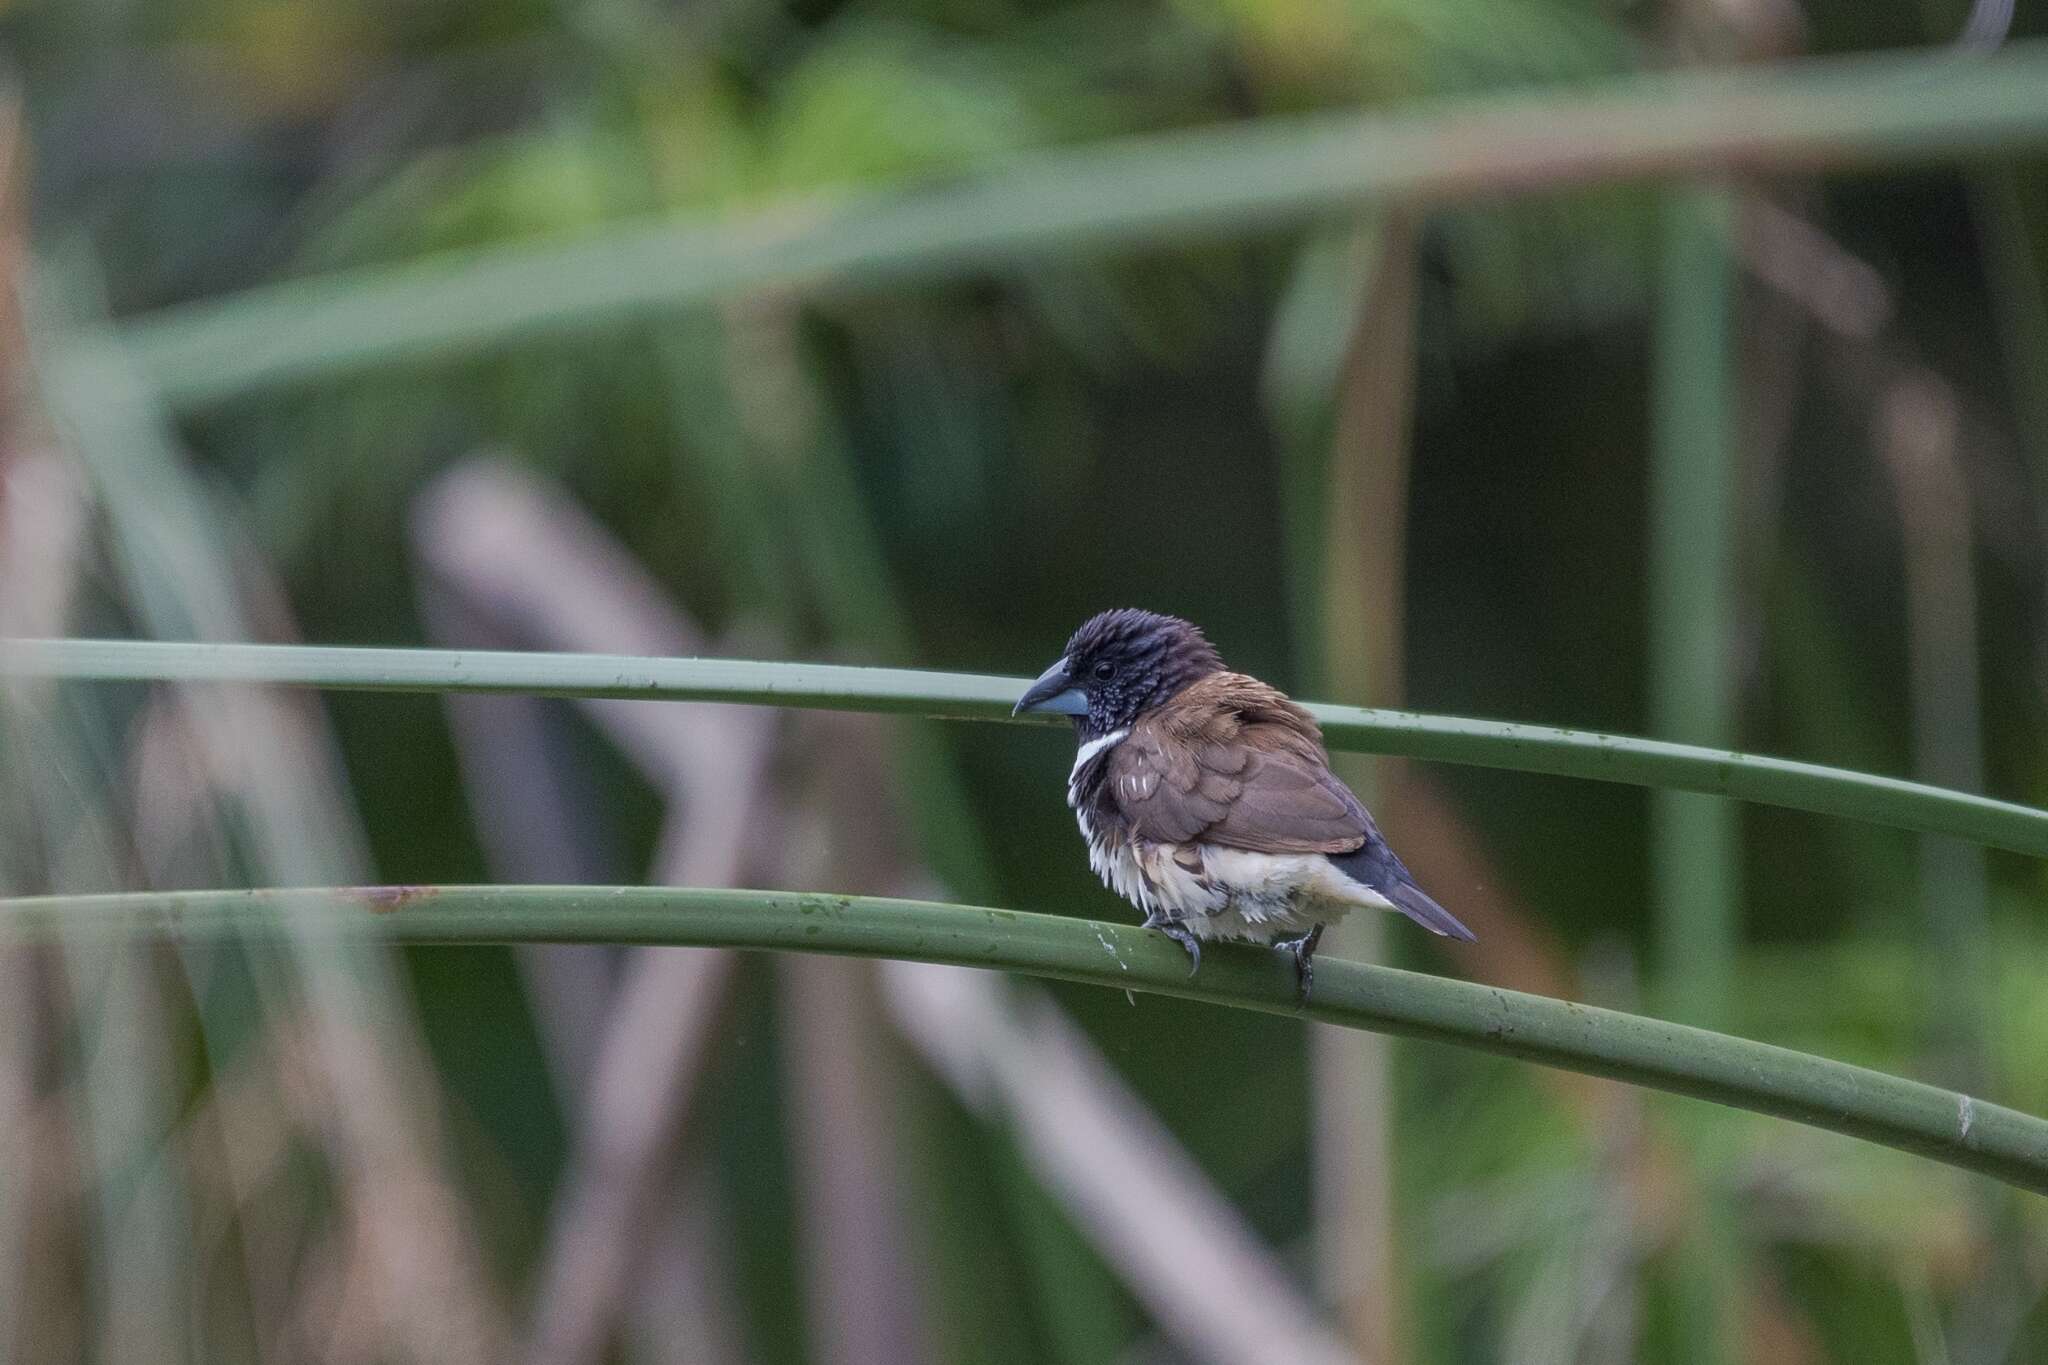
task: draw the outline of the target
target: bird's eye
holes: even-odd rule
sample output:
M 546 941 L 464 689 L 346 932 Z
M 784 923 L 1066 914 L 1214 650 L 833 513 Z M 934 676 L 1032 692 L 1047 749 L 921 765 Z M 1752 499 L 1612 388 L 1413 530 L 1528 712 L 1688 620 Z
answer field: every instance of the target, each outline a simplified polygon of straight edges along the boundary
M 1106 680 L 1112 676 L 1113 669 L 1111 664 L 1105 661 L 1096 663 L 1092 671 L 1095 678 L 1099 680 Z

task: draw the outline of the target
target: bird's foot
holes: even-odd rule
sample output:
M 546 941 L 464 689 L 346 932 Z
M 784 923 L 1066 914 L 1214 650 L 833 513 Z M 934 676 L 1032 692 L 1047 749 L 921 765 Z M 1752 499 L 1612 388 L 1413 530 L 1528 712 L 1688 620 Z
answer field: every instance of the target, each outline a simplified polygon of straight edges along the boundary
M 1188 953 L 1191 963 L 1189 974 L 1191 979 L 1200 968 L 1201 946 L 1199 939 L 1177 921 L 1168 920 L 1156 915 L 1148 915 L 1143 926 L 1163 933 L 1178 944 Z
M 1281 940 L 1276 945 L 1289 951 L 1293 956 L 1297 981 L 1297 996 L 1299 1004 L 1305 1007 L 1310 1002 L 1313 978 L 1313 960 L 1324 926 L 1318 925 L 1305 934 L 1293 939 Z

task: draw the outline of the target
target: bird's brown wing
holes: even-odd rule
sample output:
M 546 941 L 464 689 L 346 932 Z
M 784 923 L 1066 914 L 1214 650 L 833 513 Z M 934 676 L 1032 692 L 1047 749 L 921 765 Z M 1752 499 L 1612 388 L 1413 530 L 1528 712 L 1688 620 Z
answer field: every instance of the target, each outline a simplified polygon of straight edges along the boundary
M 1325 766 L 1301 753 L 1299 744 L 1271 742 L 1256 726 L 1243 727 L 1227 738 L 1198 736 L 1183 739 L 1142 723 L 1109 753 L 1104 792 L 1139 840 L 1174 844 L 1196 841 L 1266 853 L 1347 853 L 1363 845 L 1372 826 L 1361 804 Z

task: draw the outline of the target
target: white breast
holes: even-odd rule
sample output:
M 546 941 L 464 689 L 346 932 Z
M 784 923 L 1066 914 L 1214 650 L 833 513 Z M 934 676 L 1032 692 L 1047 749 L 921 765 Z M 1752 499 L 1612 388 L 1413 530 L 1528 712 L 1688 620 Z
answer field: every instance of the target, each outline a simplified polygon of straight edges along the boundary
M 1221 938 L 1268 942 L 1301 934 L 1318 925 L 1336 921 L 1356 905 L 1393 909 L 1385 897 L 1343 874 L 1322 854 L 1270 854 L 1206 844 L 1181 845 L 1109 840 L 1094 830 L 1084 811 L 1076 811 L 1094 870 L 1110 888 L 1148 915 L 1177 921 L 1203 939 Z

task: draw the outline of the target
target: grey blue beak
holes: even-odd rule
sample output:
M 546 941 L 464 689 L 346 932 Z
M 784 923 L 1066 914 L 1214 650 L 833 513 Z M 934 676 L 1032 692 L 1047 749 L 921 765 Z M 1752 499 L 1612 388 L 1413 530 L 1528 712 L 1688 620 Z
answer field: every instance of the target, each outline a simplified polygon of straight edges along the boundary
M 1013 716 L 1029 712 L 1044 712 L 1071 715 L 1085 715 L 1089 708 L 1086 693 L 1072 683 L 1067 670 L 1069 661 L 1063 657 L 1041 674 L 1023 694 L 1013 709 Z

